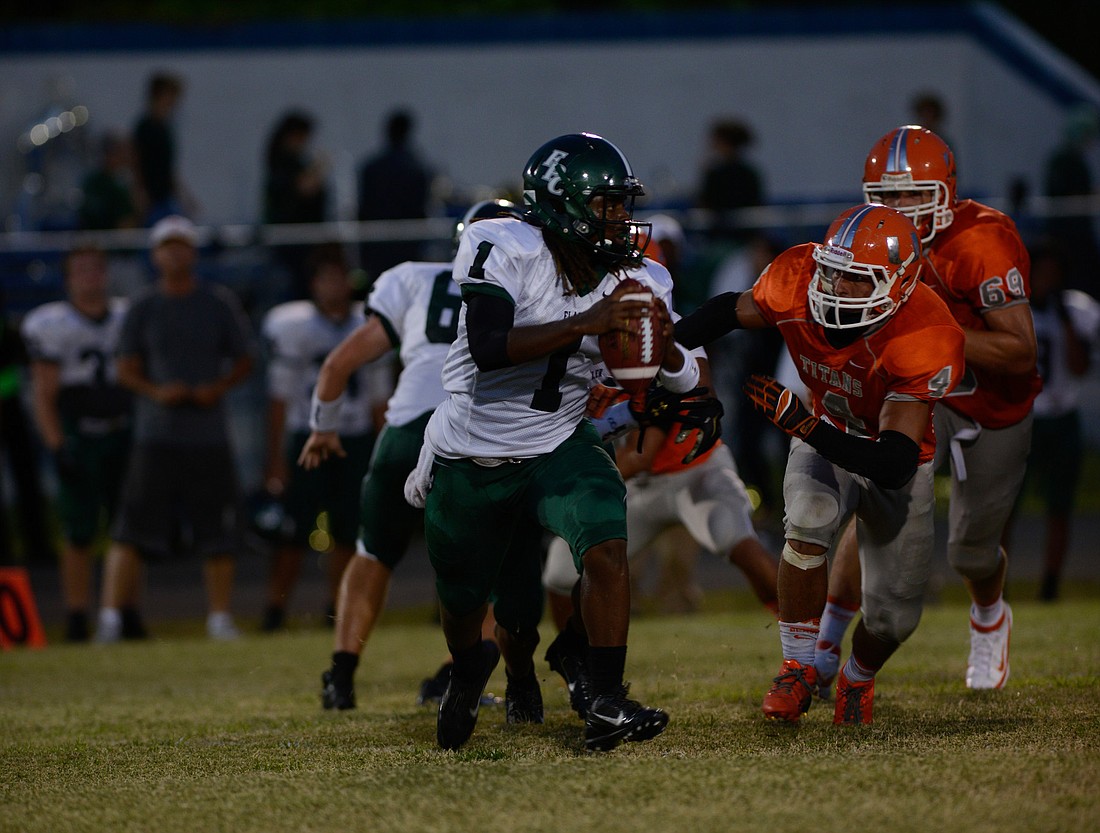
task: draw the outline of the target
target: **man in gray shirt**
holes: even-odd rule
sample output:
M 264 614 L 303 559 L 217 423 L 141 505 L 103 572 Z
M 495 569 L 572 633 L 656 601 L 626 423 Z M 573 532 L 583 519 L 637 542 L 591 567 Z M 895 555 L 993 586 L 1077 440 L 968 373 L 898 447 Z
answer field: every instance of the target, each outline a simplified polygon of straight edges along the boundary
M 132 597 L 141 571 L 141 557 L 170 551 L 175 533 L 203 558 L 208 610 L 207 633 L 213 639 L 231 639 L 239 635 L 229 611 L 239 527 L 239 496 L 224 399 L 226 392 L 246 378 L 252 366 L 248 325 L 236 297 L 223 287 L 200 283 L 195 274 L 196 232 L 189 220 L 175 214 L 157 223 L 151 232 L 152 259 L 159 275 L 156 284 L 136 298 L 124 321 L 119 345 L 118 374 L 120 383 L 136 394 L 134 448 L 105 566 L 97 641 L 114 642 L 123 636 L 119 602 Z

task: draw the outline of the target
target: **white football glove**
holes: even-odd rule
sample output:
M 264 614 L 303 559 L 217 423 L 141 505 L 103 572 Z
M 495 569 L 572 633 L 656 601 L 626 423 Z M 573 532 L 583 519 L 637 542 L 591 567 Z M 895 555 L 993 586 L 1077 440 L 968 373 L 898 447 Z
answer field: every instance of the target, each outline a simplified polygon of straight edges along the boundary
M 426 499 L 432 485 L 432 477 L 431 470 L 435 458 L 434 447 L 425 439 L 420 451 L 416 467 L 408 476 L 404 486 L 404 495 L 407 502 L 415 508 L 422 509 L 426 506 Z

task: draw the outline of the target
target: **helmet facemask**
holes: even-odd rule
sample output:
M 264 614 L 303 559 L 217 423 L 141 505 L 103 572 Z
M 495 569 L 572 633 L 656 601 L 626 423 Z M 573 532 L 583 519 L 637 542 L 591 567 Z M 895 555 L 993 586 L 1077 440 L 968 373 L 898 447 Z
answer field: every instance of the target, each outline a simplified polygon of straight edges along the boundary
M 947 228 L 954 219 L 950 203 L 950 195 L 946 184 L 936 180 L 913 180 L 909 174 L 884 174 L 880 182 L 864 182 L 863 193 L 867 202 L 886 205 L 906 215 L 917 227 L 922 244 L 928 245 L 938 232 Z M 912 205 L 897 205 L 897 195 L 902 192 L 918 191 L 924 196 L 919 204 Z
M 815 245 L 811 256 L 817 265 L 807 291 L 811 315 L 817 323 L 829 330 L 852 330 L 880 325 L 896 312 L 912 292 L 919 278 L 923 262 L 916 230 L 902 213 L 885 207 L 869 204 L 850 209 L 834 222 L 824 243 Z M 839 280 L 870 289 L 867 294 L 853 297 L 852 293 L 838 294 Z

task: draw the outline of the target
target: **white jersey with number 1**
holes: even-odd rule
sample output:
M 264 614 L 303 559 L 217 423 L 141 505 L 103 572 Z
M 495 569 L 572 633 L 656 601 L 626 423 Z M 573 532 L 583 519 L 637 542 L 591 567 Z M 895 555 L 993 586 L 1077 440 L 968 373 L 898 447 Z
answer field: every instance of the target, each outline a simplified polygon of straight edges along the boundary
M 550 452 L 572 434 L 584 416 L 590 386 L 600 374 L 601 359 L 596 336 L 587 336 L 558 353 L 518 365 L 490 371 L 479 371 L 469 351 L 463 305 L 457 336 L 443 368 L 443 382 L 448 396 L 431 418 L 425 434 L 442 457 L 532 457 Z M 611 292 L 621 278 L 609 274 L 588 294 L 566 293 L 540 229 L 517 219 L 501 218 L 478 221 L 465 231 L 455 260 L 454 278 L 464 292 L 484 292 L 509 300 L 514 306 L 514 327 L 524 327 L 559 321 L 585 312 Z M 671 308 L 672 279 L 664 267 L 649 260 L 626 275 L 647 285 Z

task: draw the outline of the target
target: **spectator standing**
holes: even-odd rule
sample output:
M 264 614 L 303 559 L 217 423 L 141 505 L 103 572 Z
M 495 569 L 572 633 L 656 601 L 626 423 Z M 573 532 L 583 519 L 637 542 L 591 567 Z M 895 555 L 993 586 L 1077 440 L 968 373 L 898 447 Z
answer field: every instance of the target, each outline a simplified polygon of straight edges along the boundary
M 710 160 L 703 173 L 697 200 L 698 207 L 714 212 L 712 234 L 719 239 L 742 240 L 746 234 L 731 213 L 740 209 L 762 205 L 764 201 L 764 191 L 762 179 L 756 168 L 745 158 L 747 150 L 754 142 L 755 138 L 749 126 L 740 120 L 724 119 L 712 123 L 709 135 Z
M 82 182 L 82 200 L 80 210 L 80 226 L 84 229 L 102 229 L 133 228 L 139 225 L 139 217 L 134 198 L 133 185 L 132 150 L 129 138 L 119 133 L 108 133 L 101 141 L 99 166 L 88 174 Z
M 951 141 L 947 133 L 945 125 L 947 118 L 947 107 L 941 96 L 930 89 L 916 93 L 911 102 L 910 108 L 915 123 L 931 131 L 940 137 L 952 149 L 958 164 L 958 155 L 955 143 Z
M 433 174 L 414 149 L 412 140 L 415 124 L 413 115 L 405 110 L 396 110 L 387 117 L 385 128 L 385 147 L 361 166 L 358 182 L 358 216 L 361 221 L 400 219 L 421 219 L 427 217 Z M 418 260 L 420 256 L 420 241 L 365 242 L 361 249 L 362 265 L 372 281 L 385 270 L 404 261 Z
M 62 596 L 66 611 L 65 639 L 76 642 L 86 641 L 90 634 L 88 614 L 91 605 L 93 548 L 102 523 L 114 515 L 129 450 L 132 395 L 118 384 L 113 359 L 128 301 L 107 296 L 107 257 L 101 249 L 78 245 L 65 258 L 66 300 L 48 303 L 30 311 L 23 323 L 23 332 L 30 356 L 33 412 L 38 433 L 55 466 L 59 487 L 57 502 L 64 542 L 60 565 Z
M 132 138 L 135 157 L 135 174 L 139 206 L 146 226 L 151 226 L 164 217 L 174 214 L 194 215 L 196 207 L 194 201 L 179 178 L 177 173 L 178 151 L 172 120 L 184 92 L 183 81 L 177 76 L 160 71 L 150 77 L 147 88 L 146 109 L 134 128 Z
M 1048 160 L 1045 168 L 1044 191 L 1046 196 L 1054 198 L 1073 197 L 1086 197 L 1094 195 L 1094 185 L 1086 154 L 1089 148 L 1100 135 L 1100 113 L 1091 105 L 1080 105 L 1071 112 L 1067 119 L 1062 142 Z M 1067 287 L 1086 291 L 1095 298 L 1100 298 L 1100 255 L 1091 214 L 1082 208 L 1071 213 L 1055 215 L 1048 219 L 1046 231 L 1065 250 L 1067 269 L 1064 282 Z
M 136 395 L 134 445 L 105 568 L 97 641 L 116 642 L 121 635 L 120 601 L 133 593 L 140 570 L 140 557 L 170 550 L 178 517 L 186 523 L 180 537 L 188 539 L 193 551 L 205 557 L 204 572 L 208 605 L 207 634 L 214 639 L 234 639 L 238 634 L 230 612 L 235 552 L 239 536 L 238 486 L 227 423 L 225 394 L 247 377 L 252 365 L 247 324 L 238 301 L 226 288 L 200 283 L 195 273 L 197 233 L 191 221 L 174 214 L 158 222 L 151 231 L 152 258 L 159 275 L 155 285 L 135 299 L 122 324 L 118 355 L 118 380 Z
M 319 223 L 325 221 L 329 196 L 327 182 L 328 163 L 324 157 L 312 152 L 310 145 L 314 132 L 314 119 L 302 111 L 290 111 L 282 116 L 272 132 L 266 148 L 263 215 L 264 222 L 270 224 L 293 223 Z M 311 276 L 308 272 L 307 263 L 311 249 L 303 245 L 278 246 L 280 259 L 289 271 L 292 283 L 291 297 L 297 299 L 308 298 Z
M 1084 454 L 1079 397 L 1082 377 L 1090 370 L 1092 350 L 1100 339 L 1100 302 L 1080 290 L 1065 289 L 1062 284 L 1066 266 L 1064 253 L 1055 245 L 1045 243 L 1032 247 L 1031 304 L 1037 347 L 1037 364 L 1044 386 L 1034 401 L 1034 422 L 1026 480 L 1039 495 L 1046 507 L 1046 535 L 1043 576 L 1039 596 L 1044 602 L 1059 599 L 1061 577 L 1070 537 L 1070 524 Z

